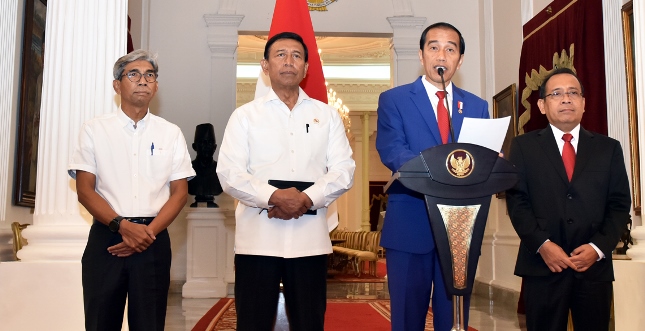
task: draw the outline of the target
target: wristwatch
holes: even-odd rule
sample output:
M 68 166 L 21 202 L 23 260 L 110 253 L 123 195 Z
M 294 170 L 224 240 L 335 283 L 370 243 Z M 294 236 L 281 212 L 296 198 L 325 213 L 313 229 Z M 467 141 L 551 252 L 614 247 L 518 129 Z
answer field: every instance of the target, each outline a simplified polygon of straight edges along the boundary
M 109 230 L 115 233 L 119 231 L 120 226 L 120 222 L 125 218 L 121 216 L 116 216 L 109 224 Z

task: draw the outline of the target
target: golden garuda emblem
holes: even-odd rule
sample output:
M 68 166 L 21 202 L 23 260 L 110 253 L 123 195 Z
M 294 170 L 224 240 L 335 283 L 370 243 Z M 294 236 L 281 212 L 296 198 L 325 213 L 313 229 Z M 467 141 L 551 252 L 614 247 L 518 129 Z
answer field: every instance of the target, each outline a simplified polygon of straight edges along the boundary
M 459 149 L 451 152 L 448 156 L 446 163 L 447 169 L 449 173 L 458 178 L 464 178 L 470 175 L 473 171 L 475 162 L 471 154 L 465 150 Z

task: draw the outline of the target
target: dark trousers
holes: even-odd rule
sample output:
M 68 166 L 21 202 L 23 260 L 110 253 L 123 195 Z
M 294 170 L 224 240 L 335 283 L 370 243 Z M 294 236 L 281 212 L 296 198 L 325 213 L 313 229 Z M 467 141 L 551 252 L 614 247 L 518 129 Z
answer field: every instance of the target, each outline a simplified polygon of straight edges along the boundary
M 128 320 L 130 331 L 155 331 L 164 330 L 168 291 L 170 280 L 171 248 L 169 235 L 166 229 L 157 235 L 154 243 L 141 253 L 137 253 L 125 258 L 116 257 L 108 252 L 107 248 L 122 241 L 121 234 L 113 233 L 102 223 L 95 222 L 91 227 L 87 245 L 82 258 L 82 277 L 86 330 L 97 331 L 120 331 L 122 327 L 124 310 L 127 295 L 128 301 Z
M 453 325 L 453 319 L 452 296 L 446 290 L 436 249 L 427 254 L 416 254 L 387 248 L 387 260 L 388 284 L 391 306 L 391 323 L 393 331 L 420 331 L 425 330 L 426 318 L 431 298 L 432 303 L 434 330 L 441 331 L 450 331 Z M 464 326 L 468 326 L 470 295 L 463 298 L 465 316 L 462 316 Z
M 612 281 L 590 281 L 576 278 L 573 270 L 567 269 L 561 273 L 552 276 L 540 277 L 523 277 L 525 293 L 526 321 L 528 331 L 540 331 L 544 330 L 557 331 L 566 331 L 567 327 L 569 311 L 570 309 L 575 330 L 596 331 L 605 331 L 609 329 L 610 311 L 613 288 Z
M 282 280 L 287 314 L 291 331 L 323 331 L 326 306 L 327 255 L 322 255 L 287 259 L 278 257 L 246 255 L 235 254 L 235 303 L 237 315 L 237 331 L 272 331 L 276 315 L 280 289 L 280 283 Z

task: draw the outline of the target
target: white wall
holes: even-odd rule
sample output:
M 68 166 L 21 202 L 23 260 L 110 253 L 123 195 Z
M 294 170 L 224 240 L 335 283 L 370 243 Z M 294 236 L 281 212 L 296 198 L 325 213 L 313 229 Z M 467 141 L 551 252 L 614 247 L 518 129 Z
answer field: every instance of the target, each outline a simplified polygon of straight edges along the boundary
M 491 17 L 487 18 L 482 30 L 491 31 L 490 35 L 492 45 L 488 45 L 489 54 L 484 54 L 484 57 L 489 57 L 485 63 L 493 63 L 493 69 L 488 71 L 490 76 L 486 81 L 493 86 L 487 86 L 487 97 L 492 113 L 492 96 L 514 83 L 518 84 L 518 72 L 522 41 L 521 2 L 514 0 L 489 1 Z M 506 210 L 506 200 L 493 197 L 491 204 L 476 280 L 497 287 L 519 291 L 521 279 L 513 275 L 514 266 L 519 244 L 519 239 L 512 226 Z

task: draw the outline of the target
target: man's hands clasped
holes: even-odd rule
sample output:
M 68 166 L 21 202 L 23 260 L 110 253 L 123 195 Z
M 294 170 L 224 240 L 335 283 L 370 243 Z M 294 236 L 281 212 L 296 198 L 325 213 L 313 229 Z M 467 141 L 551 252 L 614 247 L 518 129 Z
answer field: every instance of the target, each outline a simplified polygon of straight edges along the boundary
M 568 256 L 560 246 L 550 241 L 546 241 L 539 250 L 539 253 L 551 271 L 552 272 L 561 272 L 565 269 L 570 268 L 577 272 L 583 272 L 593 265 L 599 257 L 598 254 L 592 246 L 588 244 L 582 245 L 577 248 Z
M 274 206 L 268 209 L 268 218 L 277 218 L 285 220 L 293 219 L 297 219 L 303 215 L 308 210 L 312 207 L 313 203 L 307 194 L 292 187 L 287 189 L 278 189 L 272 194 L 269 200 L 269 205 Z
M 122 236 L 123 242 L 112 246 L 108 248 L 108 252 L 119 257 L 126 257 L 135 253 L 139 253 L 144 251 L 153 243 L 156 238 L 152 230 L 147 226 L 143 224 L 138 224 L 132 223 L 124 219 L 120 224 L 119 232 Z

